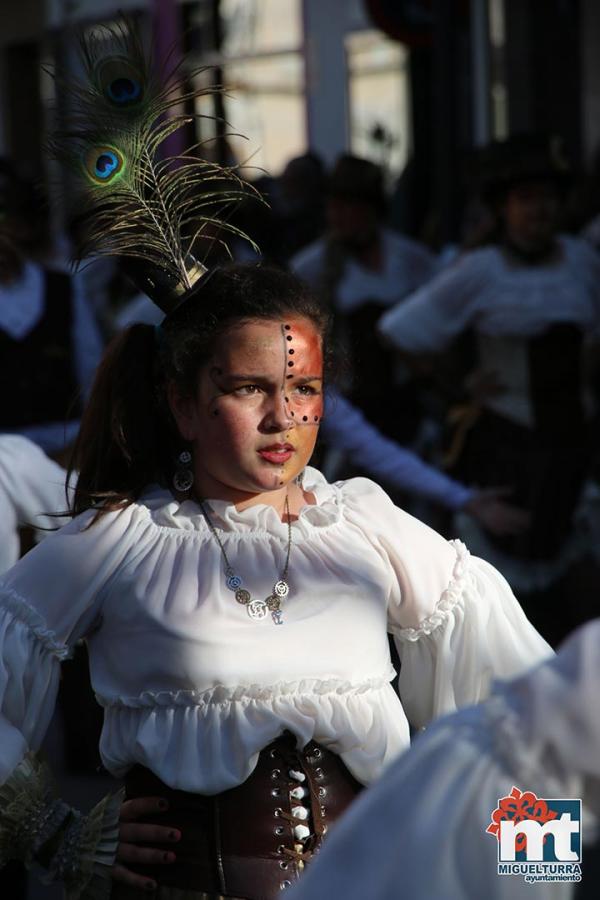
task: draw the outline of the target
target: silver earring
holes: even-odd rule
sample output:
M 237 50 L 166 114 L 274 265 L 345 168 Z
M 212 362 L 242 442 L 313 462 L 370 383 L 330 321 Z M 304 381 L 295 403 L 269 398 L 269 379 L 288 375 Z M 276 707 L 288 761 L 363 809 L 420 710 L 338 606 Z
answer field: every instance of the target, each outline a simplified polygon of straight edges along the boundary
M 191 451 L 185 450 L 179 454 L 177 461 L 178 465 L 173 477 L 173 485 L 176 491 L 181 493 L 185 493 L 189 491 L 193 485 L 194 481 L 194 476 L 191 468 L 192 456 Z

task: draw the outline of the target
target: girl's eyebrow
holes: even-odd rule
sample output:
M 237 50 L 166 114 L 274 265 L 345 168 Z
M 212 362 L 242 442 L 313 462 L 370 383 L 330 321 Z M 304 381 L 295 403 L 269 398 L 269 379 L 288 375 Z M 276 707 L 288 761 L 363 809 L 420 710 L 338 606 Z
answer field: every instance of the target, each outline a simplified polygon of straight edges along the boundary
M 273 380 L 268 376 L 264 375 L 231 373 L 232 374 L 220 373 L 220 377 L 226 380 L 252 381 L 256 382 L 261 381 L 266 381 Z M 322 375 L 308 375 L 306 376 L 292 376 L 297 383 L 304 384 L 313 381 L 322 381 Z
M 268 380 L 268 376 L 255 374 L 221 373 L 221 377 L 227 380 L 254 381 L 264 381 Z

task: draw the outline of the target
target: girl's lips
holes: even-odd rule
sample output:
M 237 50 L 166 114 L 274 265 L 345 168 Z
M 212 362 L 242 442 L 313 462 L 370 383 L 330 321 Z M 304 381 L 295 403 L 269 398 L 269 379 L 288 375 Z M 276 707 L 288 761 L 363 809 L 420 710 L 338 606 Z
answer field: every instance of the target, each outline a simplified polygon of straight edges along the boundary
M 259 455 L 268 462 L 279 464 L 283 463 L 289 460 L 294 453 L 294 449 L 288 446 L 280 448 L 270 447 L 258 451 Z

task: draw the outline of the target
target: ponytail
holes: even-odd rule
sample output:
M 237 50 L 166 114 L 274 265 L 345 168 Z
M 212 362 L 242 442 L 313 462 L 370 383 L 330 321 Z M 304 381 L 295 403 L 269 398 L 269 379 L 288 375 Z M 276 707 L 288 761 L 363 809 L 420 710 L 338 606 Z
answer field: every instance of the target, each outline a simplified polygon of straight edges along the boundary
M 71 504 L 71 514 L 76 515 L 91 507 L 98 508 L 98 514 L 127 506 L 135 501 L 149 484 L 162 479 L 170 458 L 169 447 L 174 441 L 165 405 L 159 370 L 154 327 L 137 323 L 114 338 L 108 347 L 97 371 L 89 402 L 84 413 L 70 463 L 68 477 L 74 472 L 80 473 Z

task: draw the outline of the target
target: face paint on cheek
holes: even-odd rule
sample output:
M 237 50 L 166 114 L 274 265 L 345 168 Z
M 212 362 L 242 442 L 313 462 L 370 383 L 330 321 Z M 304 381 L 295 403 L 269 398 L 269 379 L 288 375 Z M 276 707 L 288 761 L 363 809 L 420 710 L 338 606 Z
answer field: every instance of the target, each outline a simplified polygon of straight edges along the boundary
M 286 352 L 286 381 L 311 375 L 319 383 L 322 377 L 322 351 L 320 338 L 313 326 L 302 321 L 293 325 L 285 325 L 283 331 L 287 347 Z M 319 426 L 323 413 L 323 399 L 320 391 L 311 395 L 310 391 L 316 387 L 304 384 L 304 391 L 288 383 L 286 390 L 286 402 L 289 407 L 289 413 L 296 425 Z
M 290 399 L 286 387 L 286 369 L 287 353 L 289 346 L 293 340 L 292 328 L 290 324 L 285 324 L 281 326 L 283 357 L 282 364 L 282 377 L 280 389 L 283 400 L 285 412 L 289 420 L 294 417 L 290 407 Z

